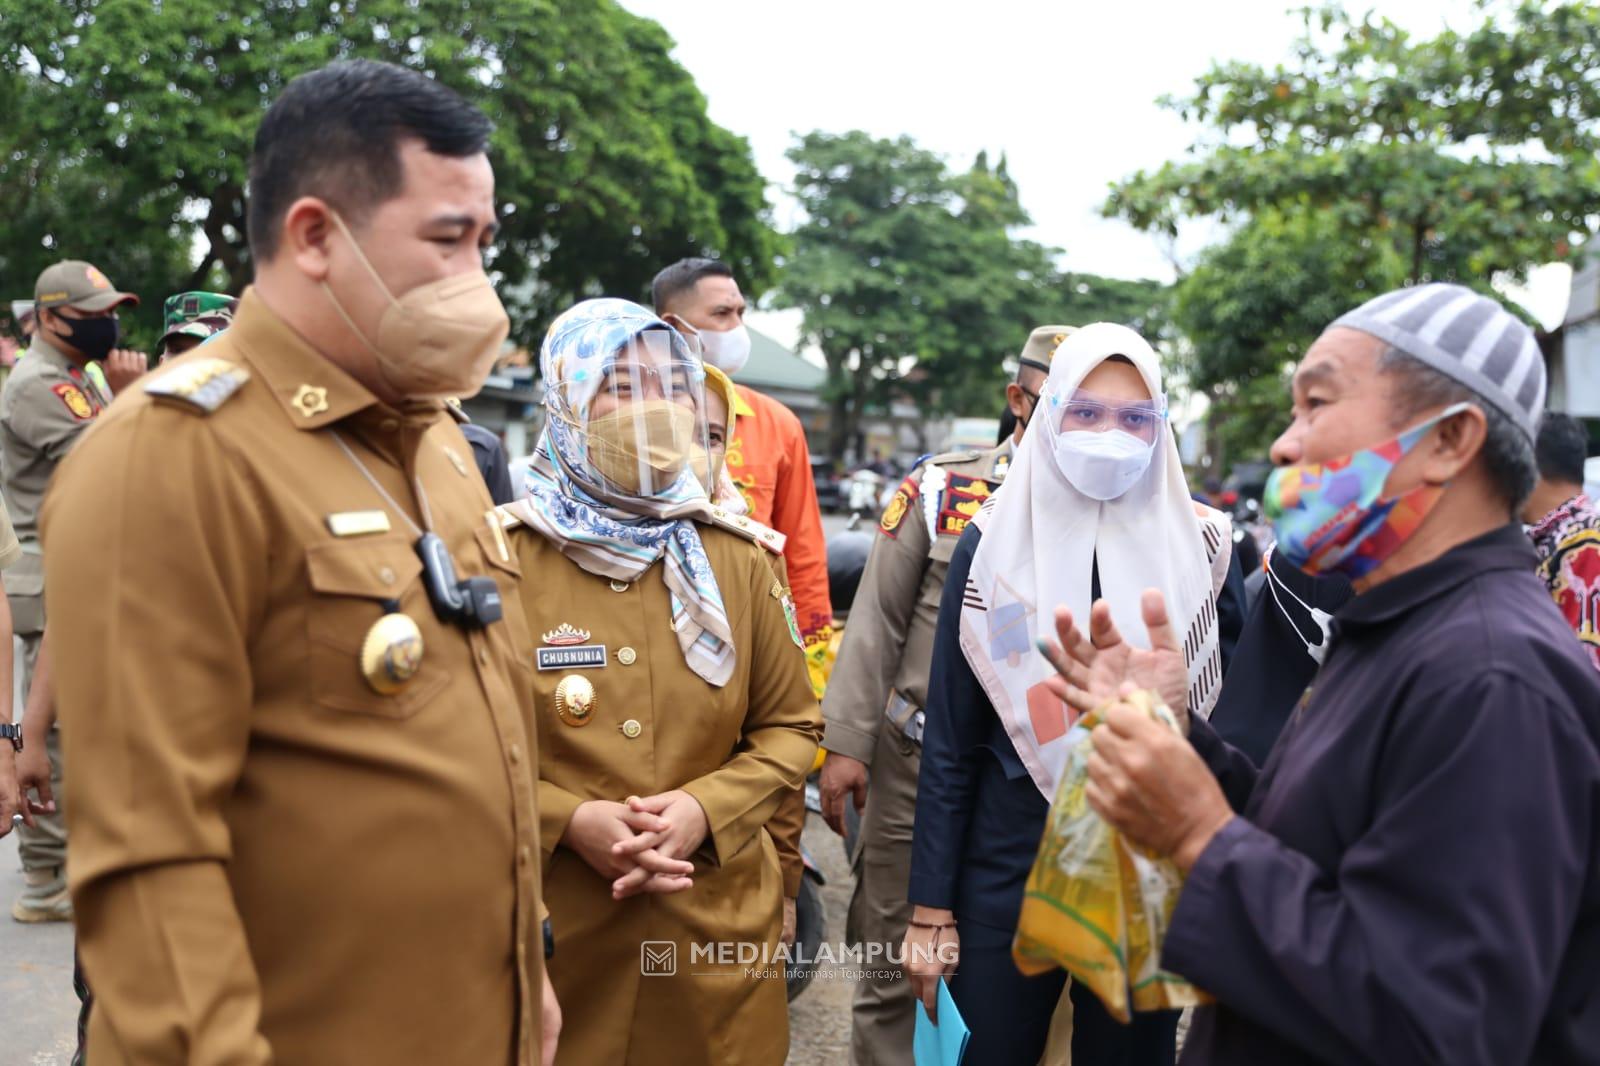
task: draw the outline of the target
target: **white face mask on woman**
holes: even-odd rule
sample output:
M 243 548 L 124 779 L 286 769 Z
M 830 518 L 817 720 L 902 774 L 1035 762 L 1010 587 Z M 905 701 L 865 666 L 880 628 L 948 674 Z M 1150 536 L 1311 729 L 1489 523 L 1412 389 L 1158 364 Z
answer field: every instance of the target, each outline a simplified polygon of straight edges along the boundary
M 1122 430 L 1114 429 L 1105 432 L 1084 430 L 1070 431 L 1059 434 L 1054 441 L 1054 455 L 1060 471 L 1080 493 L 1100 501 L 1116 499 L 1133 487 L 1149 467 L 1155 449 L 1152 444 Z

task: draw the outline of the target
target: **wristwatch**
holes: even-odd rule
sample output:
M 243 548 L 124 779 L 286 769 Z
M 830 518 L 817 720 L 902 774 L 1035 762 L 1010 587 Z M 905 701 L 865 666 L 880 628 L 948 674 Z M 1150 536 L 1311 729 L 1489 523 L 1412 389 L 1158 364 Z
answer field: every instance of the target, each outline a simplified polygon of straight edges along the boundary
M 23 741 L 22 726 L 7 723 L 0 725 L 0 740 L 9 740 L 14 751 L 18 753 L 23 751 Z

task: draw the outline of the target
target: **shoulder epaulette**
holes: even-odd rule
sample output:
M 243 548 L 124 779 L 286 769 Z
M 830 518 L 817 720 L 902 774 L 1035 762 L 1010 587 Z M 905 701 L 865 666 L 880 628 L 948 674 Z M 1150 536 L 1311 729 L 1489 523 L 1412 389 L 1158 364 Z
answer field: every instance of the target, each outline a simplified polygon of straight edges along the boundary
M 928 458 L 927 462 L 931 465 L 941 465 L 953 463 L 962 463 L 975 461 L 987 453 L 983 450 L 970 450 L 965 450 L 948 452 L 934 455 Z
M 776 555 L 782 555 L 786 542 L 786 536 L 744 515 L 736 515 L 721 507 L 713 506 L 710 510 L 712 524 L 736 534 L 757 544 Z
M 158 372 L 142 389 L 156 398 L 175 402 L 192 410 L 209 415 L 234 395 L 250 378 L 250 372 L 243 367 L 220 359 L 200 359 L 172 369 Z

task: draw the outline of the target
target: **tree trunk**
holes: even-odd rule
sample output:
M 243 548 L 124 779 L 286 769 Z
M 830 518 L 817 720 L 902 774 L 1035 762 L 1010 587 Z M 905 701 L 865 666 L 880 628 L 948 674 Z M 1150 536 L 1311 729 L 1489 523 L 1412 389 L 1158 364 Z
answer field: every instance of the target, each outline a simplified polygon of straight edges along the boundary
M 824 349 L 824 356 L 828 371 L 826 393 L 829 406 L 829 418 L 827 437 L 827 456 L 831 463 L 837 465 L 841 463 L 848 443 L 851 427 L 849 415 L 850 393 L 847 385 L 848 371 L 845 362 L 849 353 L 835 353 Z

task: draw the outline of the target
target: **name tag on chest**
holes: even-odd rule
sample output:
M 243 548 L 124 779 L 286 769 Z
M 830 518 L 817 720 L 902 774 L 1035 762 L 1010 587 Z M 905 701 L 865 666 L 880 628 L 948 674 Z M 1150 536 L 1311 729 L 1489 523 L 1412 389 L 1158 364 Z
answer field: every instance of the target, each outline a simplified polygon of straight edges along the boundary
M 539 671 L 554 670 L 602 668 L 607 665 L 607 649 L 605 645 L 584 645 L 567 647 L 545 647 L 537 649 L 537 667 Z

